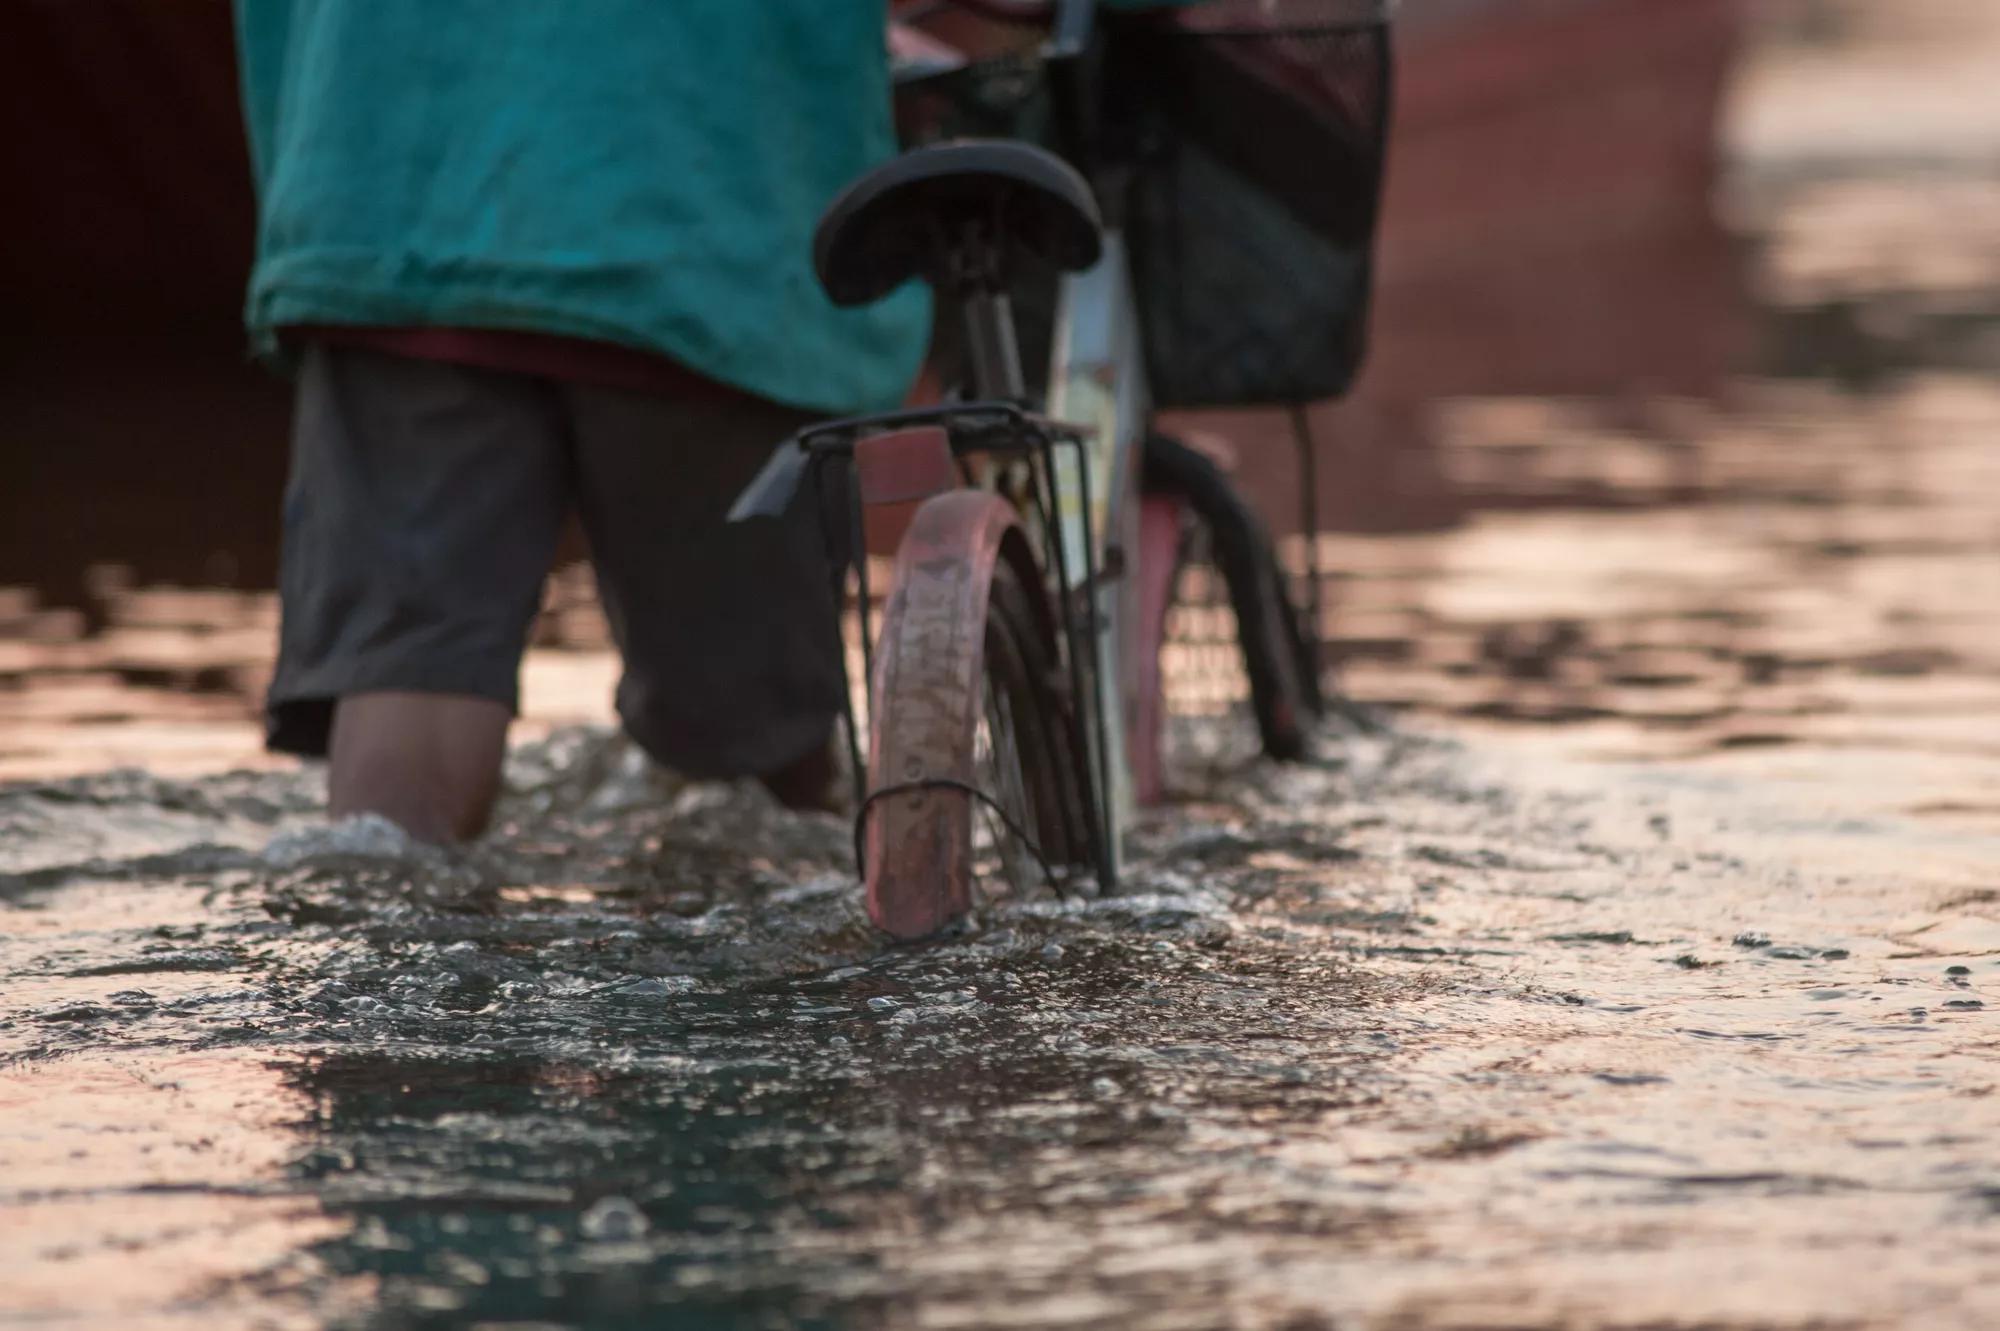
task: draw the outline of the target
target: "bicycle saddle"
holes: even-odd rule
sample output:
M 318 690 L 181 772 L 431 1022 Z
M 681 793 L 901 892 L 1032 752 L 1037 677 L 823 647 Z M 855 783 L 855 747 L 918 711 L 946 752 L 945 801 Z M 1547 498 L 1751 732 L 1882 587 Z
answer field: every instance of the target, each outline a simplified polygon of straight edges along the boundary
M 961 140 L 910 151 L 883 164 L 850 184 L 823 213 L 814 236 L 814 266 L 820 282 L 835 305 L 854 306 L 876 301 L 914 276 L 942 285 L 952 280 L 954 250 L 968 243 L 992 244 L 1003 272 L 1010 259 L 1024 254 L 1069 272 L 1089 267 L 1101 253 L 1101 218 L 1087 182 L 1062 159 L 1034 145 L 1006 140 Z

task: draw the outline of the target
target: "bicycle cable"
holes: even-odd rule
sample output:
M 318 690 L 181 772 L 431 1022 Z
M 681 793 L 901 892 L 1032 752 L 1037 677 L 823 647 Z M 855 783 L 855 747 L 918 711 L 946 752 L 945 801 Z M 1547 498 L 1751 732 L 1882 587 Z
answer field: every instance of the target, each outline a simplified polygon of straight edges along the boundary
M 1043 872 L 1046 884 L 1063 900 L 1069 899 L 1065 883 L 1056 873 L 1041 849 L 1013 816 L 999 801 L 977 786 L 954 778 L 934 777 L 900 782 L 871 791 L 863 800 L 854 820 L 854 848 L 856 864 L 862 876 L 866 879 L 865 828 L 869 811 L 877 800 L 888 796 L 926 789 L 950 789 L 972 796 L 996 815 L 1007 830 L 1027 849 Z

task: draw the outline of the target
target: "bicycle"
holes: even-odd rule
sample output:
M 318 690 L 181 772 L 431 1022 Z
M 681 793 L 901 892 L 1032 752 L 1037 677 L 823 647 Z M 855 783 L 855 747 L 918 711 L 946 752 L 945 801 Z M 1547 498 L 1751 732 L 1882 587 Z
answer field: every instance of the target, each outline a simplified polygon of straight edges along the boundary
M 1063 891 L 1088 875 L 1113 892 L 1133 805 L 1160 796 L 1161 646 L 1191 532 L 1203 533 L 1231 594 L 1262 743 L 1275 758 L 1303 757 L 1311 718 L 1320 712 L 1317 556 L 1308 557 L 1313 632 L 1303 630 L 1266 530 L 1211 459 L 1153 428 L 1154 405 L 1309 399 L 1344 390 L 1357 364 L 1387 96 L 1387 19 L 1378 0 L 1212 0 L 1199 20 L 1103 22 L 1090 0 L 951 0 L 986 17 L 1049 24 L 1050 38 L 1036 51 L 901 71 L 898 96 L 940 96 L 960 114 L 944 117 L 942 140 L 913 148 L 854 181 L 825 211 L 814 238 L 815 272 L 837 305 L 869 304 L 914 278 L 930 283 L 958 336 L 959 381 L 936 406 L 822 423 L 783 443 L 731 512 L 737 521 L 781 512 L 810 490 L 837 556 L 836 598 L 857 592 L 869 716 L 866 754 L 851 706 L 846 729 L 856 778 L 855 849 L 873 922 L 899 940 L 929 936 L 972 908 L 977 884 L 1024 894 L 1043 881 Z M 1164 139 L 1178 171 L 1206 170 L 1211 134 L 1173 135 L 1171 114 L 1156 84 L 1181 45 L 1238 46 L 1206 74 L 1206 96 L 1233 79 L 1272 104 L 1291 98 L 1290 121 L 1255 133 L 1318 133 L 1343 116 L 1365 197 L 1327 200 L 1320 186 L 1289 212 L 1293 234 L 1267 216 L 1246 220 L 1295 247 L 1287 263 L 1317 262 L 1324 247 L 1357 264 L 1358 288 L 1319 292 L 1287 316 L 1312 336 L 1265 331 L 1218 354 L 1164 294 L 1142 300 L 1141 277 L 1164 289 L 1165 250 L 1190 216 L 1189 202 L 1147 205 L 1186 186 L 1158 169 Z M 1358 104 L 1313 83 L 1315 41 L 1361 33 L 1375 82 Z M 1047 376 L 1031 382 L 1012 302 L 1025 279 L 1054 288 Z M 967 118 L 1020 122 L 1037 105 L 1051 150 L 1018 137 L 954 138 Z M 895 555 L 879 636 L 871 641 L 869 552 Z M 1268 175 L 1268 143 L 1235 148 Z M 1265 303 L 1297 301 L 1281 273 Z M 1314 538 L 1310 483 L 1302 523 Z

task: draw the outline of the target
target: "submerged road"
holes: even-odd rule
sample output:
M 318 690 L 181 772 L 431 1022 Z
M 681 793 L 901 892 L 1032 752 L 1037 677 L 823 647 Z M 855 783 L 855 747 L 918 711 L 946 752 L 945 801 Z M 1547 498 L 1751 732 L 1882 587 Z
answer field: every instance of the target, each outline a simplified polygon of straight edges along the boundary
M 53 1326 L 1354 1327 L 1983 1327 L 2000 1320 L 2000 892 L 2000 838 L 1869 819 L 1806 819 L 1719 775 L 1557 764 L 1419 738 L 1331 737 L 1339 758 L 1310 769 L 1194 763 L 1178 807 L 1143 830 L 1135 892 L 1104 901 L 998 903 L 963 938 L 888 949 L 864 926 L 836 821 L 792 821 L 743 788 L 663 786 L 606 737 L 575 732 L 515 754 L 509 829 L 463 858 L 409 847 L 382 825 L 315 826 L 310 779 L 267 772 L 174 783 L 116 774 L 0 792 L 0 1320 Z

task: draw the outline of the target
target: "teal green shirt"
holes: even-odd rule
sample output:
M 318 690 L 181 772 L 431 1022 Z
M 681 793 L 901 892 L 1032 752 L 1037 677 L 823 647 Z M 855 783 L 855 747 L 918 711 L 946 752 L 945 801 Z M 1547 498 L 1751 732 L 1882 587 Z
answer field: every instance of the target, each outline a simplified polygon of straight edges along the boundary
M 245 315 L 255 343 L 270 349 L 275 329 L 296 324 L 427 325 L 529 330 L 599 339 L 663 354 L 700 373 L 781 402 L 834 413 L 881 408 L 899 401 L 923 354 L 928 296 L 915 286 L 868 310 L 836 310 L 811 273 L 810 237 L 820 211 L 848 180 L 894 152 L 881 0 L 236 0 L 244 106 L 259 195 L 257 250 Z

